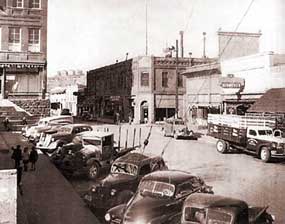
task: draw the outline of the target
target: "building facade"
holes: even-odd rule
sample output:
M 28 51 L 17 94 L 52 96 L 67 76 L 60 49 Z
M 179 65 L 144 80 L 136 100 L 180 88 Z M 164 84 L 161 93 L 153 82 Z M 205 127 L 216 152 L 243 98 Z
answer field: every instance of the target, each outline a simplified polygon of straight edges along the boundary
M 47 0 L 8 0 L 4 1 L 0 1 L 0 52 L 1 98 L 7 98 L 12 100 L 31 99 L 40 99 L 45 98 L 47 81 L 47 70 L 46 72 L 47 57 Z
M 191 64 L 200 64 L 205 63 L 204 59 L 188 58 L 178 58 L 177 71 L 178 76 L 176 76 L 176 58 L 168 57 L 139 56 L 132 59 L 95 69 L 87 72 L 87 85 L 86 98 L 84 103 L 81 107 L 91 113 L 93 117 L 102 118 L 114 119 L 117 113 L 122 121 L 128 121 L 131 117 L 134 123 L 149 123 L 162 120 L 175 115 L 176 101 L 176 83 L 177 87 L 178 116 L 182 117 L 184 113 L 183 109 L 184 107 L 183 95 L 185 92 L 185 81 L 181 73 Z

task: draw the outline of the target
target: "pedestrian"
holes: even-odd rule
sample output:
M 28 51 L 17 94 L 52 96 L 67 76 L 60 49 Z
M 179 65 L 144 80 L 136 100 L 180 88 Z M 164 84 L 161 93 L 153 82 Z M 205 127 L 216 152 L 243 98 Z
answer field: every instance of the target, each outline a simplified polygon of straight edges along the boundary
M 32 146 L 32 149 L 29 156 L 29 160 L 31 163 L 31 170 L 36 170 L 36 163 L 38 159 L 38 154 L 36 149 L 35 146 Z
M 7 116 L 3 121 L 3 124 L 6 131 L 9 131 L 10 129 L 9 125 L 10 123 L 9 119 L 8 118 Z
M 120 113 L 118 112 L 116 112 L 116 122 L 118 126 L 120 123 Z
M 22 184 L 22 170 L 23 170 L 22 166 L 18 166 L 20 167 L 17 167 L 17 185 L 19 189 L 20 194 L 23 195 Z
M 30 156 L 29 152 L 28 147 L 25 147 L 23 151 L 23 157 L 24 171 L 28 171 L 29 156 Z
M 17 145 L 15 149 L 12 147 L 13 152 L 11 158 L 14 159 L 15 163 L 15 168 L 16 170 L 19 166 L 20 168 L 20 162 L 22 159 L 22 153 L 21 146 L 19 145 Z

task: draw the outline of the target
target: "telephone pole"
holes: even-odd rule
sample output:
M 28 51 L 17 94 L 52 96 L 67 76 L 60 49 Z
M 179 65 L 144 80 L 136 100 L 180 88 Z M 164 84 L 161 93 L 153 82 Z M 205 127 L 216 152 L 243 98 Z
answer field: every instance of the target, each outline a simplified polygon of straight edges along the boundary
M 176 74 L 175 89 L 175 117 L 178 118 L 178 40 L 176 40 L 176 58 L 175 63 L 176 61 L 175 65 L 176 63 L 176 72 L 175 76 Z

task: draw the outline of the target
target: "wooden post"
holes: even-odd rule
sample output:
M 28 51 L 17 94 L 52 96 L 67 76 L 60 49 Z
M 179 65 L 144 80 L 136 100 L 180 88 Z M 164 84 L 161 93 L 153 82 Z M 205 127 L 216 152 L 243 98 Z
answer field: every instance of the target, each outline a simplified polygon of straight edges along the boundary
M 119 127 L 119 135 L 118 144 L 118 148 L 120 151 L 120 147 L 121 135 L 121 124 Z
M 133 149 L 135 146 L 135 140 L 136 132 L 136 128 L 134 128 L 133 139 Z
M 125 146 L 125 148 L 127 148 L 128 134 L 128 130 L 127 128 L 126 133 Z

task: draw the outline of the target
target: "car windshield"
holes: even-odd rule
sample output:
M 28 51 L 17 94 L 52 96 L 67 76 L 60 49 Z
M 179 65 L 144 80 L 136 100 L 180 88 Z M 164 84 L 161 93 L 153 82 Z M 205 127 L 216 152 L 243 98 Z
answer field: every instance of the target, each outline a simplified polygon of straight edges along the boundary
M 100 146 L 102 142 L 100 141 L 102 140 L 96 139 L 83 139 L 83 145 L 89 145 Z
M 117 162 L 113 164 L 111 168 L 111 173 L 114 174 L 126 174 L 136 176 L 138 172 L 138 166 L 137 166 L 133 164 L 120 162 L 121 163 Z
M 69 133 L 73 130 L 69 127 L 61 127 L 59 130 L 59 132 Z
M 203 208 L 187 207 L 184 210 L 184 217 L 185 221 L 188 221 L 196 223 L 200 223 L 219 224 L 230 224 L 231 222 L 232 217 L 231 215 L 220 211 L 212 210 L 208 210 L 208 214 L 206 216 L 206 209 Z M 207 223 L 206 221 L 207 218 Z
M 272 135 L 273 134 L 272 130 L 258 130 L 258 134 L 261 135 Z
M 161 198 L 165 198 L 165 197 L 169 198 L 173 196 L 175 191 L 175 186 L 171 184 L 162 182 L 154 181 L 142 181 L 139 186 L 139 191 L 142 196 L 156 197 Z

